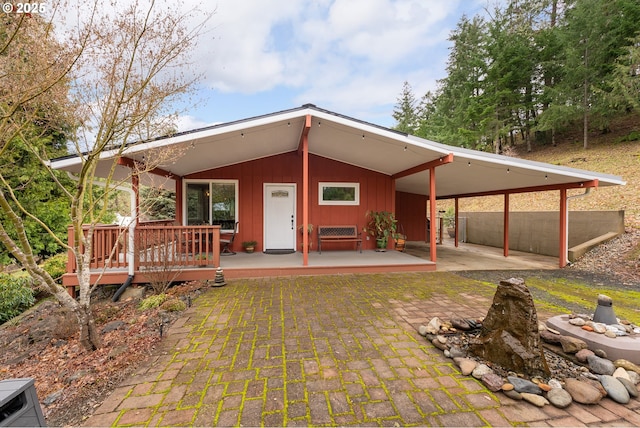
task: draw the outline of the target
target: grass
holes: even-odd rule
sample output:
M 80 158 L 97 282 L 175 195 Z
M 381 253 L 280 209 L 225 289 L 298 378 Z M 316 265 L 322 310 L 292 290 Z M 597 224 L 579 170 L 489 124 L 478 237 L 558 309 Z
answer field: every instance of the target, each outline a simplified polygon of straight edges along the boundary
M 626 181 L 627 185 L 598 188 L 587 197 L 571 200 L 570 210 L 625 210 L 625 224 L 630 227 L 640 228 L 640 138 L 640 118 L 636 115 L 628 115 L 612 122 L 610 132 L 606 134 L 596 131 L 590 133 L 589 148 L 585 151 L 577 136 L 579 129 L 557 137 L 557 147 L 538 144 L 533 146 L 533 151 L 528 154 L 522 144 L 517 145 L 514 151 L 517 157 L 525 159 L 620 176 Z M 509 208 L 514 211 L 541 211 L 558 209 L 558 191 L 532 194 L 511 195 Z M 464 199 L 460 201 L 460 211 L 499 211 L 503 205 L 503 196 Z M 568 195 L 584 193 L 579 190 L 571 190 Z

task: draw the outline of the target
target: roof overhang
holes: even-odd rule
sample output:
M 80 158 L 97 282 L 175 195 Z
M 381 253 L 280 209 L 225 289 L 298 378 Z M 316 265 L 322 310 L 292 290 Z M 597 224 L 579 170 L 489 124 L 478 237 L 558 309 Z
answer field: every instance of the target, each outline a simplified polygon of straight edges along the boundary
M 127 146 L 121 154 L 128 160 L 115 167 L 115 178 L 123 180 L 131 175 L 130 163 L 135 162 L 145 163 L 154 157 L 161 158 L 155 174 L 144 174 L 143 184 L 172 188 L 172 177 L 188 177 L 195 173 L 298 150 L 303 132 L 308 132 L 309 153 L 375 171 L 396 178 L 396 190 L 411 193 L 426 195 L 429 191 L 429 167 L 436 165 L 437 198 L 446 198 L 584 187 L 625 185 L 621 177 L 520 159 L 444 145 L 334 113 L 311 105 L 298 108 L 181 133 Z M 78 173 L 82 167 L 82 158 L 74 155 L 50 161 L 53 168 Z M 115 151 L 104 151 L 95 174 L 106 178 L 119 154 Z M 439 159 L 449 160 L 438 165 Z

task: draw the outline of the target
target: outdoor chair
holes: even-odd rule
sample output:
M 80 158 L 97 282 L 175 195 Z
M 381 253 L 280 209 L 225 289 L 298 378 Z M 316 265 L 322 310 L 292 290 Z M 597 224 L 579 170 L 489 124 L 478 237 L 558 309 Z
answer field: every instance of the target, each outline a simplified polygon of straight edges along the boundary
M 235 255 L 236 253 L 231 249 L 238 229 L 239 222 L 236 222 L 234 228 L 233 232 L 227 237 L 220 239 L 220 243 L 223 247 L 221 251 L 220 255 Z

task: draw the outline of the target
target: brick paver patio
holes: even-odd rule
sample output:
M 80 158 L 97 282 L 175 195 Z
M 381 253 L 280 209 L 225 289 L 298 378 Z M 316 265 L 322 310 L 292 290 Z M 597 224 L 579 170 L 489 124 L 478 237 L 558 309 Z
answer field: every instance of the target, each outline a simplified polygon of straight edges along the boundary
M 417 333 L 417 327 L 435 316 L 446 318 L 453 316 L 474 317 L 484 316 L 491 302 L 491 295 L 469 292 L 467 287 L 456 288 L 456 282 L 468 281 L 452 274 L 349 275 L 233 280 L 225 287 L 213 288 L 198 299 L 169 330 L 156 355 L 110 395 L 86 422 L 87 426 L 305 426 L 313 425 L 482 426 L 565 426 L 640 425 L 640 401 L 623 406 L 607 399 L 592 407 L 574 404 L 563 410 L 548 406 L 540 408 L 490 392 L 474 378 L 460 375 L 454 364 Z

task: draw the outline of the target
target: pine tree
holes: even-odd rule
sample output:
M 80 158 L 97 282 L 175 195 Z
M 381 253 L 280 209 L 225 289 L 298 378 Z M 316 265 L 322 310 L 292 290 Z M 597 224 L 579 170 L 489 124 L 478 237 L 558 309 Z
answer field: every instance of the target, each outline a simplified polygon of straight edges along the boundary
M 403 84 L 402 91 L 393 110 L 393 117 L 397 124 L 393 126 L 393 129 L 410 134 L 414 134 L 417 128 L 416 102 L 410 85 L 406 80 Z

